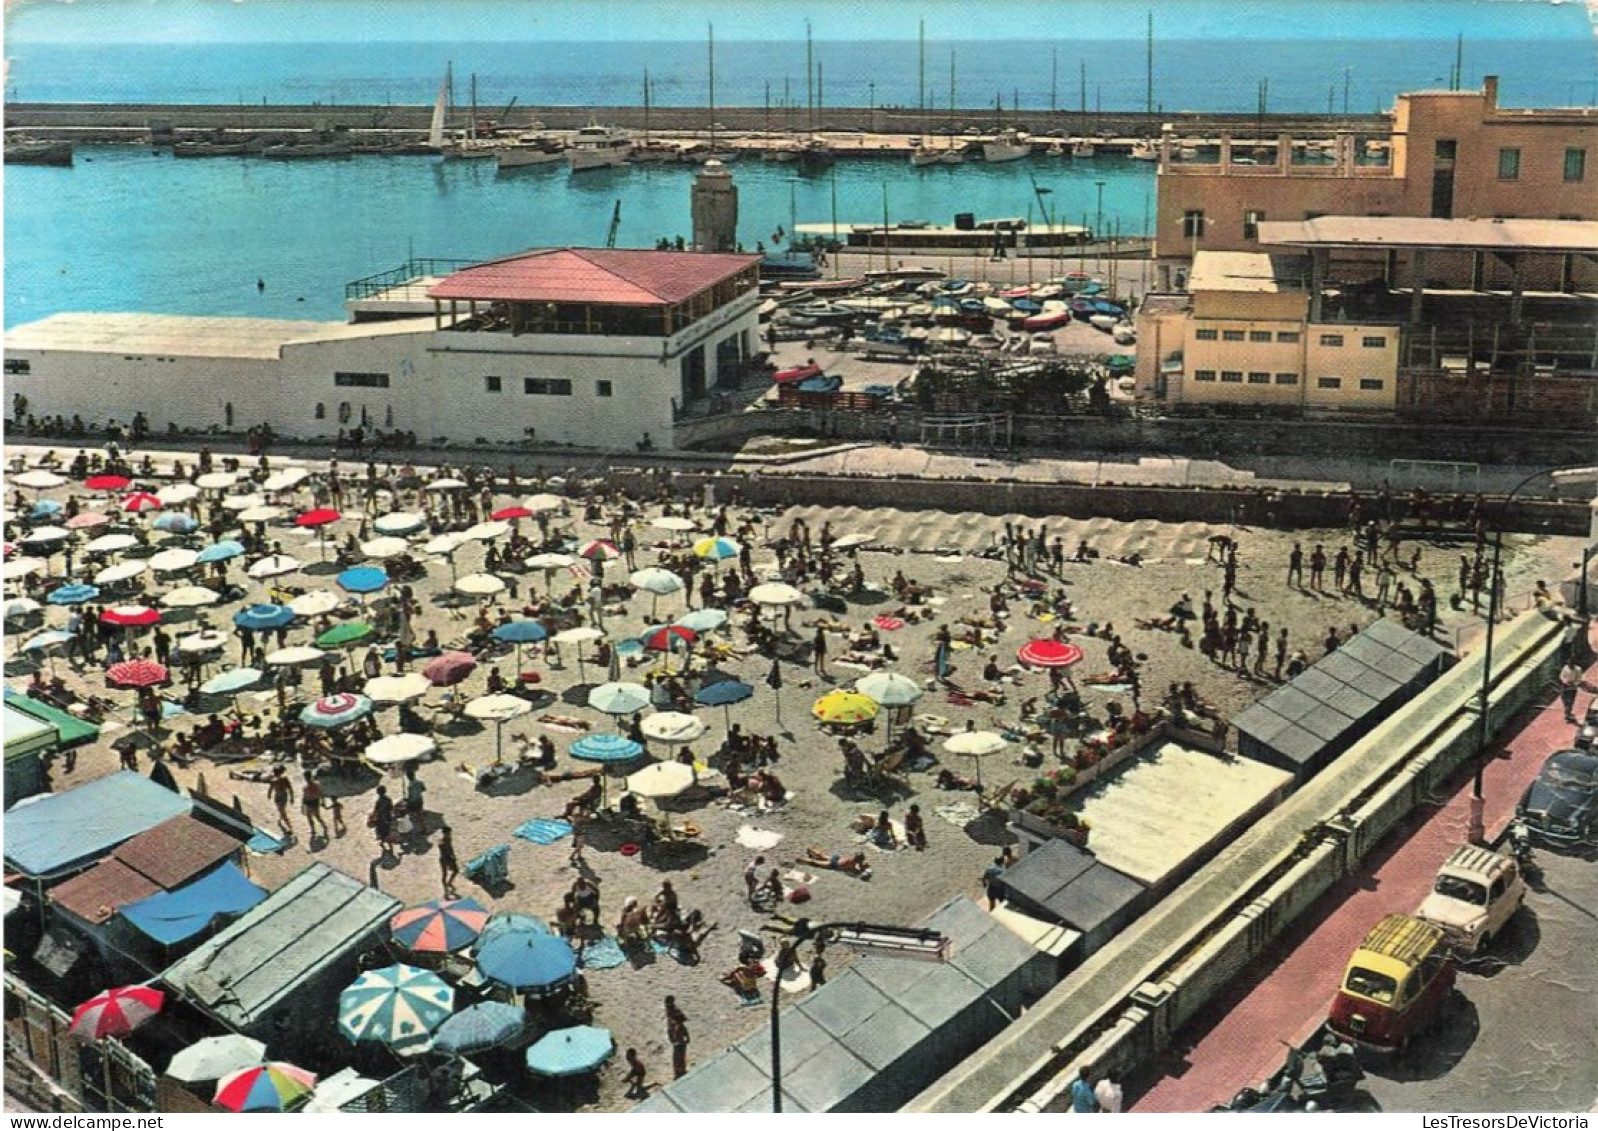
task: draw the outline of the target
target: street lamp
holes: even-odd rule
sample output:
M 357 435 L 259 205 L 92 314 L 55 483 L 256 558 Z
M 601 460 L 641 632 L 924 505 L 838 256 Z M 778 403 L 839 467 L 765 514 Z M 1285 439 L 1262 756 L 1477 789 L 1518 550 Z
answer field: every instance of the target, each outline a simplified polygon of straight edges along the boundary
M 1482 679 L 1479 695 L 1479 738 L 1470 807 L 1469 838 L 1474 843 L 1481 843 L 1485 837 L 1483 778 L 1487 752 L 1493 732 L 1491 717 L 1492 650 L 1501 594 L 1501 558 L 1504 527 L 1510 503 L 1519 491 L 1535 480 L 1548 476 L 1558 486 L 1598 483 L 1598 467 L 1543 469 L 1532 473 L 1515 485 L 1504 498 L 1494 536 L 1493 558 L 1488 578 L 1489 593 Z
M 782 928 L 766 928 L 785 931 L 787 937 L 775 956 L 776 975 L 773 987 L 770 1021 L 772 1094 L 772 1112 L 782 1114 L 780 1014 L 779 1007 L 783 976 L 797 965 L 795 944 L 811 939 L 828 944 L 843 943 L 856 948 L 942 962 L 946 959 L 951 940 L 939 932 L 931 929 L 888 926 L 857 922 L 814 924 L 801 917 Z

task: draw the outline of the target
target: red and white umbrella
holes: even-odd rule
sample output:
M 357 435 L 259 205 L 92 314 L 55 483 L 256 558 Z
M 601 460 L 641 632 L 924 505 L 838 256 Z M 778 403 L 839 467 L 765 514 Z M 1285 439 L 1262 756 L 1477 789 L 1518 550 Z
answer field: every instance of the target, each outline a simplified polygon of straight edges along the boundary
M 109 1036 L 125 1036 L 159 1012 L 164 1002 L 165 994 L 161 991 L 147 986 L 129 985 L 106 990 L 78 1006 L 69 1027 L 72 1033 L 95 1040 Z
M 313 528 L 327 525 L 337 521 L 342 517 L 340 512 L 331 508 L 318 508 L 298 514 L 293 521 L 296 527 Z
M 157 609 L 141 605 L 124 605 L 111 608 L 102 613 L 100 618 L 103 622 L 124 627 L 143 627 L 160 623 L 161 615 Z
M 151 510 L 161 509 L 163 505 L 162 501 L 154 494 L 146 491 L 136 491 L 122 498 L 122 509 L 134 513 L 140 513 Z
M 167 667 L 153 661 L 145 659 L 136 659 L 115 664 L 106 670 L 107 682 L 118 687 L 139 688 L 154 686 L 168 682 L 170 677 Z
M 1020 662 L 1029 666 L 1050 668 L 1070 666 L 1082 661 L 1084 654 L 1081 648 L 1073 644 L 1052 639 L 1039 639 L 1030 642 L 1017 651 Z
M 578 548 L 578 556 L 588 560 L 614 560 L 621 557 L 622 553 L 615 544 L 607 540 L 597 539 L 585 542 Z
M 667 652 L 677 648 L 691 646 L 698 638 L 698 634 L 690 629 L 675 624 L 655 629 L 642 638 L 645 648 L 652 651 Z

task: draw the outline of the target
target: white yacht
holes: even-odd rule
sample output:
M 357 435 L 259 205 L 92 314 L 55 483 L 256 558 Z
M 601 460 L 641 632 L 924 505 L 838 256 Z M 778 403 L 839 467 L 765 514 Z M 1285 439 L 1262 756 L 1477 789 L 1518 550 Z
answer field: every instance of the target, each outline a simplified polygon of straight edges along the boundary
M 1031 145 L 1025 134 L 1013 129 L 1005 131 L 993 140 L 984 142 L 982 148 L 984 161 L 991 163 L 1009 162 L 1027 157 L 1031 155 Z
M 596 169 L 618 167 L 625 164 L 633 149 L 631 137 L 627 131 L 592 124 L 580 128 L 573 137 L 565 153 L 572 173 Z
M 519 135 L 512 143 L 497 146 L 494 151 L 498 166 L 502 170 L 548 164 L 560 161 L 565 157 L 565 147 L 559 139 L 539 132 Z

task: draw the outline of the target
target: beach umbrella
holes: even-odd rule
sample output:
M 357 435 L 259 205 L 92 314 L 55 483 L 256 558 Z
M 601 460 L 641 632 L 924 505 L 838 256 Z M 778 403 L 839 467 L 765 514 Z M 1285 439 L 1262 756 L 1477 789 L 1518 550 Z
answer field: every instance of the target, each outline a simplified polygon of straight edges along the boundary
M 518 697 L 506 694 L 492 694 L 475 699 L 465 705 L 464 711 L 467 715 L 481 721 L 494 722 L 496 733 L 495 764 L 502 762 L 502 737 L 504 723 L 531 712 L 532 704 Z
M 943 749 L 949 753 L 972 758 L 975 762 L 976 782 L 981 785 L 981 759 L 999 752 L 1006 746 L 1008 740 L 995 732 L 970 730 L 952 736 L 943 743 Z
M 544 571 L 547 589 L 552 589 L 554 574 L 556 570 L 573 566 L 577 559 L 571 555 L 555 552 L 545 552 L 531 556 L 523 562 L 529 569 L 538 569 Z
M 874 672 L 856 681 L 855 690 L 883 707 L 898 707 L 912 705 L 923 697 L 925 691 L 912 679 L 896 672 Z
M 158 517 L 152 524 L 152 528 L 166 533 L 185 534 L 190 533 L 198 529 L 199 524 L 194 518 L 188 515 L 179 513 L 167 513 Z
M 414 952 L 447 953 L 464 947 L 475 941 L 491 914 L 473 898 L 434 900 L 401 910 L 389 920 L 391 936 L 395 942 Z
M 164 992 L 147 986 L 127 985 L 103 991 L 77 1007 L 69 1027 L 70 1032 L 91 1040 L 112 1036 L 125 1036 L 159 1013 L 165 999 Z
M 24 545 L 43 546 L 70 538 L 72 534 L 70 530 L 57 526 L 41 526 L 23 535 L 17 540 Z
M 812 713 L 820 722 L 836 724 L 855 724 L 873 719 L 879 713 L 879 705 L 867 696 L 856 692 L 837 690 L 823 695 L 813 704 Z
M 204 548 L 197 553 L 196 562 L 203 564 L 208 564 L 225 561 L 241 556 L 245 553 L 245 548 L 239 541 L 224 539 Z
M 438 492 L 463 489 L 469 486 L 466 482 L 457 478 L 449 477 L 442 477 L 431 481 L 424 486 L 424 490 L 431 492 Z
M 105 586 L 114 585 L 120 582 L 130 580 L 145 572 L 147 565 L 145 559 L 121 562 L 96 572 L 93 580 L 96 585 Z
M 373 701 L 362 695 L 344 693 L 319 698 L 304 708 L 300 715 L 301 722 L 307 725 L 324 729 L 333 729 L 354 722 L 371 714 L 374 708 Z
M 63 645 L 75 638 L 76 634 L 60 629 L 48 629 L 35 635 L 22 643 L 18 650 L 25 653 L 47 653 L 54 649 Z
M 376 518 L 373 523 L 373 529 L 381 535 L 404 536 L 426 528 L 426 518 L 418 514 L 403 512 L 392 512 Z
M 550 935 L 554 934 L 548 923 L 538 917 L 525 912 L 501 910 L 492 914 L 470 949 L 473 957 L 492 939 L 504 934 L 533 934 Z
M 228 670 L 202 683 L 198 689 L 203 693 L 209 695 L 226 695 L 233 694 L 256 684 L 261 680 L 263 673 L 257 668 L 244 667 Z
M 384 589 L 390 582 L 389 576 L 385 570 L 375 567 L 357 567 L 342 571 L 336 578 L 337 585 L 346 591 L 363 596 Z
M 702 608 L 691 612 L 678 619 L 674 624 L 698 633 L 710 632 L 723 627 L 728 621 L 727 612 L 713 608 Z
M 433 1032 L 432 1045 L 433 1051 L 460 1055 L 514 1044 L 523 1036 L 526 1022 L 526 1011 L 518 1006 L 490 1000 L 477 1003 L 450 1016 Z
M 83 486 L 90 491 L 119 491 L 125 489 L 132 485 L 132 480 L 125 476 L 110 474 L 104 474 L 87 477 L 83 482 Z
M 641 639 L 643 645 L 647 650 L 665 653 L 679 648 L 690 649 L 698 638 L 696 633 L 679 625 L 670 625 L 646 631 Z
M 314 1090 L 317 1077 L 312 1073 L 286 1062 L 270 1062 L 231 1072 L 219 1079 L 213 1101 L 217 1105 L 234 1112 L 285 1112 Z
M 22 619 L 38 611 L 44 607 L 37 601 L 27 597 L 19 597 L 5 602 L 3 610 L 3 619 L 8 620 Z
M 84 547 L 84 554 L 91 556 L 96 556 L 119 552 L 138 545 L 138 539 L 133 535 L 122 533 L 112 533 L 100 536 L 87 543 Z
M 485 573 L 476 573 L 459 578 L 454 584 L 454 589 L 458 592 L 472 597 L 489 596 L 497 594 L 506 588 L 505 582 L 496 576 Z
M 147 559 L 148 568 L 157 573 L 169 573 L 180 572 L 193 567 L 198 562 L 198 553 L 192 550 L 179 548 L 159 552 Z
M 162 617 L 158 610 L 145 605 L 122 605 L 105 610 L 100 617 L 102 622 L 124 627 L 146 627 L 159 623 Z
M 656 567 L 649 567 L 630 574 L 629 582 L 636 588 L 658 596 L 670 595 L 684 589 L 684 583 L 678 575 L 667 569 Z
M 628 776 L 626 780 L 627 791 L 648 798 L 664 799 L 677 796 L 694 784 L 695 773 L 693 768 L 678 762 L 656 762 Z
M 706 706 L 722 706 L 724 710 L 724 721 L 730 730 L 730 705 L 749 699 L 753 694 L 753 686 L 737 679 L 725 679 L 701 688 L 694 696 L 695 703 Z
M 455 552 L 467 541 L 458 533 L 452 532 L 440 535 L 431 539 L 422 546 L 422 550 L 427 553 L 447 556 Z
M 697 523 L 690 519 L 685 517 L 670 515 L 663 515 L 650 520 L 650 526 L 657 528 L 679 533 L 691 531 L 697 529 Z
M 228 1073 L 259 1064 L 263 1059 L 266 1047 L 265 1043 L 239 1034 L 230 1033 L 202 1039 L 174 1054 L 165 1071 L 165 1075 L 185 1083 L 192 1083 L 216 1080 Z
M 369 559 L 382 560 L 398 556 L 405 553 L 409 550 L 409 544 L 402 538 L 390 536 L 384 536 L 362 543 L 360 548 L 363 556 Z
M 696 556 L 711 561 L 718 562 L 737 557 L 742 547 L 734 540 L 723 537 L 712 537 L 701 540 L 694 544 L 693 551 Z
M 23 557 L 6 562 L 0 569 L 0 578 L 7 580 L 15 580 L 23 577 L 42 572 L 47 566 L 47 562 L 41 559 L 32 557 Z
M 339 520 L 342 516 L 338 510 L 331 508 L 316 508 L 297 515 L 292 522 L 296 527 L 312 529 L 323 527 Z
M 316 647 L 329 650 L 358 644 L 372 637 L 375 631 L 370 623 L 355 621 L 338 625 L 318 635 L 313 642 Z
M 651 703 L 651 694 L 648 688 L 636 683 L 626 682 L 610 682 L 595 687 L 589 692 L 588 703 L 591 707 L 609 715 L 620 716 L 636 713 Z
M 444 653 L 428 662 L 422 669 L 422 673 L 432 685 L 440 687 L 454 686 L 464 681 L 476 667 L 477 660 L 469 653 L 458 651 L 452 651 Z
M 48 603 L 55 605 L 73 605 L 85 603 L 98 597 L 100 590 L 94 586 L 85 584 L 75 583 L 59 587 L 51 592 L 46 599 Z
M 261 484 L 263 491 L 274 492 L 291 489 L 307 478 L 311 474 L 307 469 L 295 467 L 285 469 L 268 476 Z
M 111 521 L 111 516 L 100 512 L 82 512 L 65 520 L 63 525 L 70 530 L 79 530 L 90 529 L 107 524 Z
M 602 630 L 591 626 L 576 626 L 557 633 L 553 638 L 557 644 L 563 647 L 569 644 L 575 646 L 579 668 L 580 682 L 585 683 L 586 679 L 583 645 L 604 638 L 605 634 Z
M 547 630 L 539 621 L 527 619 L 509 621 L 496 627 L 490 632 L 494 639 L 514 645 L 516 650 L 516 664 L 518 679 L 522 671 L 522 648 L 524 644 L 537 642 L 546 638 Z
M 179 505 L 198 497 L 200 491 L 197 486 L 187 483 L 177 483 L 162 487 L 155 492 L 158 499 L 165 505 Z
M 151 510 L 162 509 L 163 503 L 155 494 L 145 491 L 137 491 L 123 497 L 121 505 L 123 510 L 133 513 L 140 513 Z
M 265 657 L 265 661 L 269 666 L 282 667 L 300 666 L 318 663 L 325 658 L 326 653 L 313 647 L 301 645 L 280 649 L 270 653 Z
M 601 561 L 615 560 L 623 556 L 621 551 L 611 541 L 600 539 L 585 541 L 578 548 L 578 556 L 586 560 Z
M 549 1032 L 526 1051 L 526 1063 L 529 1071 L 542 1076 L 561 1077 L 576 1075 L 594 1071 L 614 1054 L 614 1043 L 610 1030 L 592 1026 L 576 1026 Z
M 785 606 L 800 603 L 805 599 L 804 594 L 792 586 L 779 582 L 767 582 L 753 587 L 748 593 L 748 598 L 756 604 L 771 606 Z
M 490 519 L 497 521 L 511 521 L 534 516 L 535 512 L 523 506 L 514 505 L 491 512 Z
M 239 509 L 237 515 L 238 521 L 262 523 L 274 521 L 282 517 L 286 512 L 282 507 L 269 504 L 256 504 Z
M 169 682 L 169 670 L 164 666 L 149 659 L 135 659 L 114 664 L 105 671 L 108 684 L 126 688 L 139 688 L 156 686 Z
M 195 485 L 204 490 L 224 490 L 234 485 L 238 481 L 239 477 L 238 473 L 227 471 L 209 472 L 197 477 L 194 481 Z
M 432 685 L 420 672 L 411 672 L 396 676 L 380 676 L 367 681 L 363 689 L 364 693 L 376 703 L 400 703 L 419 698 L 427 692 Z
M 29 513 L 30 519 L 40 519 L 49 518 L 61 513 L 64 509 L 63 504 L 52 499 L 38 499 L 31 507 Z
M 559 496 L 546 493 L 531 495 L 522 501 L 522 506 L 536 514 L 546 512 L 560 510 L 566 505 L 566 500 Z
M 832 542 L 833 549 L 845 550 L 854 549 L 875 542 L 875 537 L 869 534 L 861 533 L 851 533 L 841 536 Z
M 161 597 L 160 602 L 164 607 L 179 608 L 194 608 L 212 604 L 220 599 L 220 594 L 211 589 L 199 586 L 183 586 L 170 591 Z
M 263 631 L 286 626 L 294 620 L 296 615 L 291 608 L 271 603 L 261 603 L 252 605 L 234 615 L 233 621 L 236 626 L 255 631 Z
M 618 734 L 601 733 L 585 736 L 573 743 L 569 749 L 570 754 L 577 759 L 604 764 L 621 764 L 633 761 L 643 754 L 643 747 L 638 743 Z
M 437 744 L 430 736 L 408 733 L 397 733 L 383 738 L 366 747 L 363 756 L 366 761 L 375 765 L 391 765 L 419 759 L 430 755 L 437 750 Z
M 229 495 L 223 496 L 219 504 L 223 509 L 242 513 L 267 504 L 262 494 L 252 493 Z
M 178 651 L 195 655 L 221 650 L 229 640 L 228 636 L 218 630 L 208 629 L 179 638 L 176 645 Z
M 492 520 L 478 523 L 461 532 L 461 537 L 466 540 L 477 541 L 491 541 L 509 532 L 510 526 L 508 522 Z
M 476 964 L 484 977 L 514 990 L 536 996 L 545 995 L 569 983 L 576 974 L 576 956 L 570 945 L 562 938 L 530 930 L 499 931 L 477 947 Z
M 36 490 L 50 489 L 67 483 L 68 479 L 47 470 L 40 469 L 23 473 L 10 478 L 10 482 L 14 485 Z
M 339 606 L 340 600 L 335 593 L 324 589 L 315 589 L 291 599 L 288 606 L 296 616 L 312 617 L 330 612 Z
M 1073 644 L 1048 638 L 1031 641 L 1018 650 L 1017 656 L 1021 663 L 1031 666 L 1050 668 L 1071 666 L 1081 661 L 1084 655 L 1081 648 Z
M 703 721 L 695 716 L 680 712 L 666 711 L 654 713 L 642 720 L 641 732 L 649 739 L 672 745 L 680 745 L 694 741 L 703 736 L 708 728 Z
M 258 560 L 250 565 L 246 571 L 250 577 L 257 579 L 265 579 L 295 572 L 301 568 L 301 563 L 291 556 L 282 554 L 273 554 Z

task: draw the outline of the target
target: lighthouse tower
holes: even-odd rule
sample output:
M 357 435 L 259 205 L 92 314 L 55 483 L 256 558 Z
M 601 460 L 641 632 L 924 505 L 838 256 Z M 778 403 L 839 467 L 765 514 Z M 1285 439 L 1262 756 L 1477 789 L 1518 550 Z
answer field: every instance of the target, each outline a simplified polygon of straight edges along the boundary
M 713 253 L 734 252 L 737 247 L 738 194 L 730 173 L 722 162 L 712 159 L 705 163 L 691 190 L 691 213 L 694 250 Z

